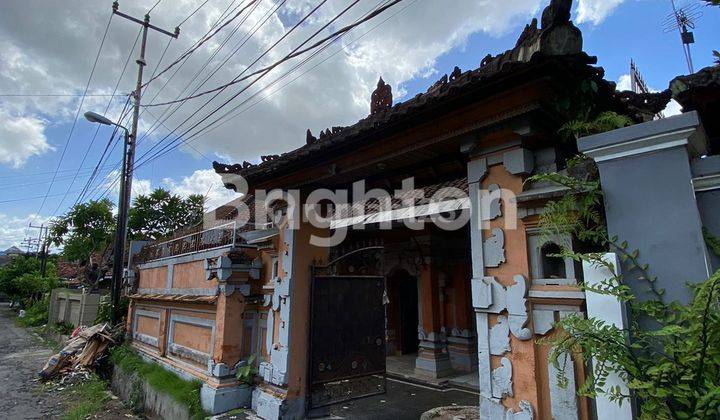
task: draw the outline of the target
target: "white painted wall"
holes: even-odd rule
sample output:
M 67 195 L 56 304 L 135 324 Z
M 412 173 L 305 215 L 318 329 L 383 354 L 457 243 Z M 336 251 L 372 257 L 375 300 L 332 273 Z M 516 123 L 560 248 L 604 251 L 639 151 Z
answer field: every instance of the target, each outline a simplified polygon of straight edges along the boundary
M 605 323 L 623 328 L 627 326 L 627 321 L 624 306 L 618 299 L 612 296 L 595 293 L 588 290 L 586 294 L 586 300 L 588 317 L 603 320 Z M 632 408 L 630 402 L 626 401 L 621 406 L 616 402 L 611 401 L 607 395 L 601 394 L 596 399 L 597 419 L 628 420 L 633 420 Z M 595 285 L 614 276 L 607 267 L 597 265 L 583 261 L 584 282 L 590 286 Z M 619 385 L 623 395 L 628 393 L 627 385 L 615 374 L 611 373 L 606 380 L 605 390 Z M 603 261 L 610 262 L 618 271 L 620 266 L 616 253 L 608 253 L 602 256 Z

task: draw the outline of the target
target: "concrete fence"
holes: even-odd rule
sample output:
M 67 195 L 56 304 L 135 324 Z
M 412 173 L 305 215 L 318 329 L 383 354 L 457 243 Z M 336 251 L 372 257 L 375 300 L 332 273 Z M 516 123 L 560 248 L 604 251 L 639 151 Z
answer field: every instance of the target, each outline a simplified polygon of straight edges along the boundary
M 101 295 L 97 293 L 88 293 L 78 289 L 55 289 L 51 292 L 49 308 L 49 321 L 57 323 L 63 322 L 78 326 L 83 325 L 88 326 L 93 325 L 97 316 Z

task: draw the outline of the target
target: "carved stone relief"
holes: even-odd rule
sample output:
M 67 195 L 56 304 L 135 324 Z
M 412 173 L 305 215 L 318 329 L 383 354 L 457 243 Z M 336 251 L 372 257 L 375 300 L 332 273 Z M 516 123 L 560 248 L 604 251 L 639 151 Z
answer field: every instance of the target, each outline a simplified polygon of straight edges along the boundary
M 503 316 L 498 316 L 498 323 L 490 329 L 490 353 L 493 355 L 500 356 L 511 350 L 509 336 L 509 326 L 507 317 Z
M 506 396 L 513 396 L 512 385 L 512 364 L 510 360 L 504 357 L 501 360 L 501 366 L 492 371 L 492 382 L 493 388 L 492 393 L 493 397 L 501 399 Z
M 499 228 L 494 228 L 491 232 L 491 236 L 486 239 L 483 246 L 484 256 L 484 263 L 486 267 L 498 267 L 506 261 L 504 245 L 505 243 L 505 239 L 503 230 Z

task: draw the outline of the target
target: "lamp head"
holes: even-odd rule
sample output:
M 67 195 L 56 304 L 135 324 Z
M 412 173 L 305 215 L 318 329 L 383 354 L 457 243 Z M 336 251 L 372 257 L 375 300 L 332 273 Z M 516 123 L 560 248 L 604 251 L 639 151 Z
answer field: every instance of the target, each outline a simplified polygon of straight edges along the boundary
M 105 125 L 116 125 L 111 120 L 101 115 L 91 111 L 89 111 L 84 113 L 84 116 L 88 121 Z

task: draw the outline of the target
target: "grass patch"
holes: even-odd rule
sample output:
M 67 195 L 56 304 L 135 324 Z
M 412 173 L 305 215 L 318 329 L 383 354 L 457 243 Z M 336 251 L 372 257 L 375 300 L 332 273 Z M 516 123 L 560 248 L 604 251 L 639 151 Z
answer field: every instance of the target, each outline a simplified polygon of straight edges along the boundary
M 134 351 L 128 345 L 123 345 L 112 349 L 110 358 L 113 364 L 128 372 L 132 372 L 137 374 L 148 382 L 151 387 L 158 391 L 168 395 L 176 401 L 188 407 L 190 413 L 193 418 L 203 419 L 206 416 L 202 409 L 200 399 L 200 390 L 202 385 L 200 381 L 188 381 L 156 364 L 146 362 Z
M 110 398 L 107 392 L 107 384 L 93 373 L 89 380 L 80 383 L 71 387 L 65 391 L 68 400 L 72 402 L 67 413 L 63 418 L 67 420 L 82 420 L 97 413 L 104 408 Z
M 25 310 L 25 316 L 22 318 L 17 318 L 18 324 L 24 327 L 35 327 L 45 325 L 48 321 L 48 298 L 46 297 L 34 303 Z

